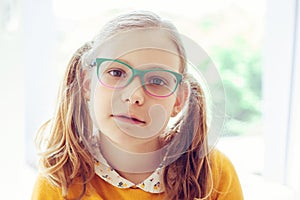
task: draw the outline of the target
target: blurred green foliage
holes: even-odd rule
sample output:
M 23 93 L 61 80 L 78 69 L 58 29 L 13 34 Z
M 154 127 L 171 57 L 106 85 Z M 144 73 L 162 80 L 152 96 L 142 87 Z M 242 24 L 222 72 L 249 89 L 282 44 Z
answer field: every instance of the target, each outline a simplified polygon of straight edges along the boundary
M 222 77 L 225 90 L 226 100 L 226 112 L 228 116 L 228 121 L 226 127 L 228 135 L 238 135 L 245 134 L 250 131 L 245 129 L 251 124 L 254 124 L 261 120 L 261 109 L 262 87 L 262 72 L 261 68 L 262 54 L 261 50 L 256 48 L 252 48 L 242 36 L 236 36 L 230 46 L 213 48 L 212 54 L 211 56 L 219 68 L 221 76 Z

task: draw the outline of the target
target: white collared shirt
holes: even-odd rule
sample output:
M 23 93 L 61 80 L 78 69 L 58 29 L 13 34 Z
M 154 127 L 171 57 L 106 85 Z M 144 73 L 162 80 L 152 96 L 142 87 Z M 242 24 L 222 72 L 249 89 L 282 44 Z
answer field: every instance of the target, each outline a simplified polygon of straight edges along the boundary
M 106 160 L 102 157 L 102 162 L 96 161 L 95 166 L 95 173 L 105 181 L 114 186 L 120 188 L 139 188 L 147 192 L 152 193 L 160 193 L 164 192 L 164 190 L 162 182 L 162 174 L 163 164 L 162 164 L 146 179 L 140 183 L 139 184 L 135 184 L 119 175 L 117 171 L 116 171 L 111 167 L 107 164 Z
M 153 168 L 153 173 L 147 178 L 141 182 L 137 184 L 133 183 L 120 175 L 115 169 L 116 169 L 116 167 L 112 167 L 107 161 L 104 157 L 101 151 L 100 152 L 99 150 L 97 154 L 94 154 L 95 158 L 95 173 L 102 179 L 108 183 L 116 187 L 125 189 L 126 188 L 138 188 L 146 192 L 157 194 L 162 193 L 166 190 L 164 190 L 163 179 L 163 171 L 166 165 L 166 161 L 168 157 L 169 151 L 169 145 L 164 145 L 162 149 L 160 149 L 160 152 L 163 157 L 159 164 L 157 168 Z

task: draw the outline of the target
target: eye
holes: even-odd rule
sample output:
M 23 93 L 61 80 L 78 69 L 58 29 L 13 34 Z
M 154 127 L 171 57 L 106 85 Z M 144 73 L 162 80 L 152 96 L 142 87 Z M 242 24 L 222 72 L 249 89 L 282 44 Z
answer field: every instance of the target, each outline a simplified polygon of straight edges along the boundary
M 126 77 L 126 72 L 122 71 L 124 70 L 116 69 L 112 69 L 107 72 L 108 73 L 112 76 L 115 77 Z
M 162 86 L 167 85 L 167 82 L 162 79 L 163 78 L 157 77 L 153 77 L 149 80 L 149 84 L 150 83 L 154 85 L 157 85 Z

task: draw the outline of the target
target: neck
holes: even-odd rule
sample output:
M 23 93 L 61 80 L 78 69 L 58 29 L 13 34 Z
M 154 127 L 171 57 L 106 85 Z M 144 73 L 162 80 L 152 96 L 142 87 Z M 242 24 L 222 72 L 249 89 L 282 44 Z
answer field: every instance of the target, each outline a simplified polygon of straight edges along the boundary
M 102 134 L 101 136 L 100 143 L 101 152 L 104 157 L 110 166 L 116 170 L 121 176 L 127 179 L 136 184 L 146 179 L 161 163 L 167 149 L 164 147 L 160 149 L 147 149 L 150 151 L 146 152 L 144 148 L 142 153 L 138 151 L 134 152 L 122 149 L 117 145 L 112 142 L 109 138 Z

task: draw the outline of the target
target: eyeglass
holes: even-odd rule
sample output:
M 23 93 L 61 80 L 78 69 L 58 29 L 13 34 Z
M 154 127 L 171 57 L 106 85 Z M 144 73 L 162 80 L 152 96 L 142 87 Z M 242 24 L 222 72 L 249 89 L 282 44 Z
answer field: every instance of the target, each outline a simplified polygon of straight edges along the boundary
M 143 87 L 146 92 L 151 95 L 157 97 L 167 97 L 173 94 L 182 80 L 182 74 L 173 71 L 160 68 L 156 67 L 150 69 L 140 70 L 136 69 L 125 63 L 117 59 L 100 58 L 96 58 L 96 63 L 93 64 L 97 66 L 97 77 L 101 84 L 107 87 L 112 88 L 118 89 L 126 87 L 132 81 L 135 76 L 139 76 Z

